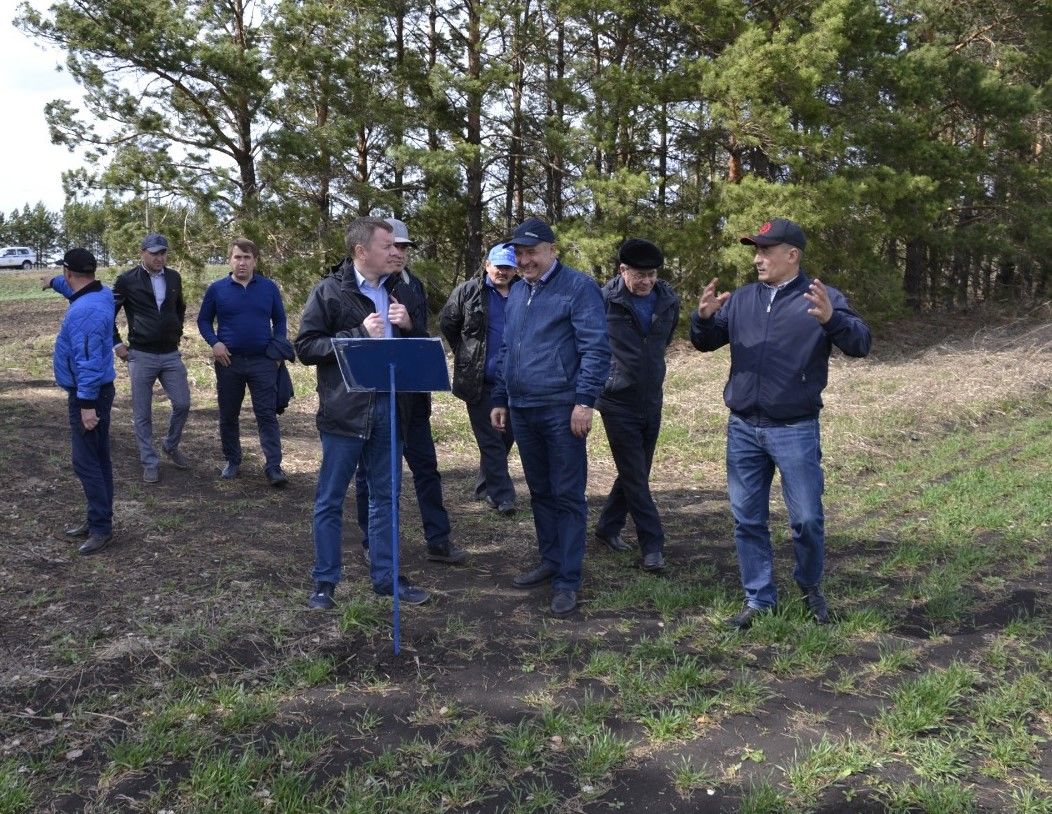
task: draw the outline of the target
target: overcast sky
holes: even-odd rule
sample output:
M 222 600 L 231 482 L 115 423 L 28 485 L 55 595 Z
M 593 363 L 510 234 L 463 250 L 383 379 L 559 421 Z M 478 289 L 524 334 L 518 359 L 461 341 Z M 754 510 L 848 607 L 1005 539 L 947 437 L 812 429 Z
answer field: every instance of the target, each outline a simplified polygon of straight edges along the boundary
M 13 209 L 41 201 L 51 210 L 61 210 L 64 203 L 61 181 L 62 171 L 80 166 L 80 157 L 64 148 L 51 144 L 43 110 L 45 104 L 52 99 L 65 99 L 79 107 L 81 100 L 79 88 L 65 72 L 55 71 L 63 62 L 63 53 L 44 49 L 12 25 L 18 3 L 14 0 L 0 0 L 0 96 L 4 111 L 0 132 L 0 209 L 6 215 Z M 45 7 L 48 0 L 32 0 L 37 8 Z

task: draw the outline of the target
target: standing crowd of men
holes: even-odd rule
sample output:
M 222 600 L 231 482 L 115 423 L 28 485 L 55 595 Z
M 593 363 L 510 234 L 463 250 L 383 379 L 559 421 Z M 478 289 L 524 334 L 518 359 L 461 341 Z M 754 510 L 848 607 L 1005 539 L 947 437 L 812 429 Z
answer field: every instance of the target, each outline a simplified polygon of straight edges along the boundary
M 659 274 L 665 263 L 661 249 L 647 240 L 632 237 L 618 249 L 618 274 L 601 288 L 591 276 L 562 264 L 552 226 L 531 217 L 488 252 L 483 269 L 454 290 L 439 315 L 440 331 L 453 352 L 453 393 L 464 401 L 480 455 L 473 495 L 504 517 L 519 509 L 507 457 L 517 444 L 532 507 L 537 560 L 511 581 L 519 589 L 551 584 L 550 612 L 565 617 L 578 607 L 587 537 L 587 438 L 599 409 L 617 473 L 594 528 L 594 540 L 617 552 L 636 548 L 621 537 L 631 515 L 644 571 L 665 569 L 665 532 L 649 481 L 662 418 L 666 353 L 680 321 L 680 297 Z M 248 388 L 270 486 L 285 487 L 278 416 L 292 395 L 286 363 L 294 359 L 316 368 L 321 458 L 311 524 L 315 554 L 309 608 L 332 609 L 343 566 L 343 509 L 352 480 L 356 482 L 357 517 L 373 590 L 413 605 L 428 601 L 429 593 L 396 572 L 392 522 L 402 469 L 392 472 L 392 449 L 410 465 L 430 561 L 462 565 L 469 555 L 452 541 L 430 421 L 431 395 L 348 388 L 332 340 L 427 337 L 426 289 L 408 268 L 409 229 L 401 220 L 361 217 L 351 222 L 345 237 L 346 256 L 311 291 L 291 343 L 281 289 L 258 270 L 259 252 L 254 242 L 240 237 L 229 247 L 230 274 L 207 287 L 196 324 L 214 357 L 224 480 L 241 476 L 242 458 L 239 417 Z M 744 606 L 727 624 L 742 630 L 777 606 L 769 521 L 770 490 L 776 468 L 780 474 L 796 560 L 795 579 L 816 622 L 831 621 L 821 584 L 825 561 L 819 416 L 832 348 L 861 357 L 870 351 L 870 330 L 840 292 L 800 268 L 807 240 L 799 224 L 778 217 L 740 241 L 755 248 L 756 282 L 719 294 L 713 278 L 690 315 L 690 341 L 700 352 L 730 345 L 730 371 L 723 395 L 729 411 L 726 448 L 728 487 Z M 191 403 L 187 374 L 179 349 L 186 308 L 180 275 L 166 265 L 168 241 L 157 233 L 143 238 L 139 265 L 117 276 L 112 291 L 95 279 L 96 258 L 80 247 L 65 253 L 62 274 L 43 282 L 71 301 L 54 346 L 54 378 L 68 393 L 73 468 L 86 494 L 86 517 L 65 529 L 84 555 L 100 551 L 113 539 L 113 482 L 109 435 L 116 356 L 127 363 L 143 483 L 161 480 L 152 424 L 154 385 L 159 381 L 171 404 L 171 418 L 160 451 L 180 470 L 191 466 L 179 446 Z M 122 340 L 115 317 L 124 308 L 128 341 Z

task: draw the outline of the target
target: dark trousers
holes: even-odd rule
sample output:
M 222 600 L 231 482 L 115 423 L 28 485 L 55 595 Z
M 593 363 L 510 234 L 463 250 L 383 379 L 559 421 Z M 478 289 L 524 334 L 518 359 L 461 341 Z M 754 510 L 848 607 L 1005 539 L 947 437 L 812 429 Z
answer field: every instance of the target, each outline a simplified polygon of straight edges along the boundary
M 277 390 L 277 366 L 275 361 L 264 355 L 256 356 L 232 356 L 230 366 L 215 364 L 219 413 L 219 428 L 223 455 L 228 462 L 240 464 L 242 460 L 239 423 L 239 418 L 247 384 L 250 395 L 261 447 L 265 458 L 267 471 L 279 467 L 282 461 L 280 430 L 276 412 Z
M 511 408 L 510 415 L 526 480 L 529 487 L 540 559 L 543 564 L 557 569 L 552 582 L 553 589 L 579 591 L 581 586 L 587 521 L 586 485 L 587 477 L 587 456 L 585 439 L 574 436 L 569 428 L 573 404 L 542 407 Z
M 516 496 L 513 483 L 508 470 L 508 456 L 514 441 L 514 434 L 509 421 L 506 427 L 506 431 L 502 433 L 493 428 L 490 417 L 492 408 L 491 385 L 484 387 L 481 399 L 474 404 L 467 405 L 469 419 L 480 453 L 479 473 L 475 483 L 474 496 L 480 500 L 488 495 L 497 505 L 514 504 Z
M 620 533 L 625 525 L 627 515 L 631 513 L 643 555 L 663 551 L 665 537 L 659 515 L 650 490 L 649 477 L 661 422 L 661 408 L 639 411 L 603 405 L 602 417 L 612 455 L 618 474 L 597 521 L 596 533 L 609 537 Z
M 109 434 L 111 411 L 116 389 L 111 383 L 101 386 L 96 402 L 96 412 L 99 422 L 95 429 L 86 431 L 81 420 L 81 409 L 77 404 L 75 389 L 68 390 L 68 406 L 71 435 L 71 458 L 74 471 L 81 483 L 86 497 L 89 533 L 104 536 L 111 535 L 114 492 Z
M 448 513 L 444 507 L 440 475 L 438 471 L 436 451 L 430 425 L 430 399 L 425 396 L 414 396 L 411 415 L 403 446 L 403 453 L 411 471 L 426 542 L 428 549 L 438 551 L 448 549 L 451 529 Z M 358 524 L 363 534 L 362 546 L 369 547 L 368 522 L 369 489 L 367 479 L 367 461 L 363 460 L 355 479 Z

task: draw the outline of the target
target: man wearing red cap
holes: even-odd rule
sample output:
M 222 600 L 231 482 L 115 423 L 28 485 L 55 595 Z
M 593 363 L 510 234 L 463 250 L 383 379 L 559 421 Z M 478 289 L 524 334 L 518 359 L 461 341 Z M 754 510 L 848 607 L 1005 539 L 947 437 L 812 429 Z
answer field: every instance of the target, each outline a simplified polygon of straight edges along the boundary
M 824 524 L 819 412 L 822 407 L 821 393 L 828 380 L 828 359 L 834 345 L 850 356 L 865 357 L 871 346 L 870 330 L 839 290 L 807 277 L 800 266 L 807 239 L 799 225 L 782 217 L 763 224 L 756 234 L 740 238 L 742 244 L 755 246 L 754 264 L 759 280 L 734 292 L 717 293 L 715 277 L 705 288 L 691 320 L 691 341 L 698 350 L 709 351 L 730 344 L 731 366 L 723 397 L 730 411 L 726 451 L 729 496 L 734 522 L 734 533 L 745 604 L 741 612 L 726 621 L 730 627 L 746 630 L 758 615 L 773 611 L 777 603 L 769 525 L 770 489 L 775 469 L 780 472 L 796 558 L 794 577 L 816 622 L 830 622 L 826 599 L 821 590 L 824 561 Z

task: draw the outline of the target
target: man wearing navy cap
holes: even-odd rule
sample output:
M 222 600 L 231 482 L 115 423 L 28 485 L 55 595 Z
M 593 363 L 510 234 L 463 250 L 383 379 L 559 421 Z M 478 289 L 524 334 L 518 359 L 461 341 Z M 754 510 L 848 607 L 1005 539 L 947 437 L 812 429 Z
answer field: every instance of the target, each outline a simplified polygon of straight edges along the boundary
M 610 352 L 600 289 L 592 278 L 558 261 L 555 235 L 549 225 L 533 217 L 518 226 L 506 245 L 513 246 L 522 281 L 512 286 L 507 303 L 505 328 L 494 387 L 491 423 L 500 432 L 512 426 L 530 493 L 540 558 L 538 566 L 513 578 L 514 587 L 529 588 L 552 581 L 551 612 L 562 617 L 574 611 L 581 584 L 587 520 L 586 486 L 587 474 L 586 438 L 592 427 L 594 405 L 604 386 L 610 366 Z
M 452 393 L 466 402 L 469 419 L 480 453 L 479 471 L 475 484 L 475 496 L 505 517 L 516 514 L 515 489 L 508 470 L 508 456 L 515 437 L 509 425 L 502 434 L 491 425 L 492 391 L 496 376 L 497 361 L 504 333 L 506 303 L 512 285 L 519 280 L 514 248 L 497 243 L 489 252 L 482 272 L 454 288 L 440 315 L 440 329 L 453 352 L 454 362 Z
M 778 599 L 773 577 L 773 558 L 768 521 L 770 489 L 775 469 L 779 471 L 790 523 L 796 561 L 794 577 L 815 620 L 823 625 L 831 620 L 821 586 L 824 564 L 824 523 L 819 412 L 822 407 L 821 393 L 828 380 L 828 359 L 834 345 L 850 356 L 865 357 L 871 346 L 870 330 L 839 290 L 807 277 L 800 266 L 807 239 L 798 223 L 780 218 L 765 222 L 755 235 L 740 238 L 742 244 L 755 246 L 754 264 L 759 280 L 734 292 L 717 293 L 715 277 L 705 288 L 691 320 L 691 341 L 697 349 L 708 352 L 730 343 L 731 366 L 723 397 L 730 410 L 726 450 L 729 496 L 734 522 L 734 534 L 745 601 L 742 611 L 727 621 L 727 625 L 744 631 L 759 614 L 773 611 Z
M 113 288 L 116 310 L 124 309 L 128 325 L 127 345 L 123 342 L 115 321 L 113 328 L 114 349 L 118 357 L 128 363 L 135 432 L 145 484 L 159 482 L 159 460 L 153 439 L 152 406 L 154 383 L 159 380 L 171 403 L 172 411 L 167 433 L 161 448 L 177 469 L 188 469 L 191 463 L 179 446 L 191 403 L 186 369 L 178 347 L 182 336 L 186 306 L 183 296 L 181 278 L 178 272 L 166 266 L 168 242 L 163 235 L 151 233 L 142 240 L 140 264 L 117 276 Z
M 660 249 L 650 241 L 631 237 L 619 248 L 619 273 L 602 288 L 612 359 L 611 373 L 596 407 L 601 414 L 618 475 L 596 523 L 596 540 L 615 551 L 626 551 L 632 548 L 620 538 L 627 516 L 631 514 L 641 550 L 643 570 L 656 571 L 664 568 L 664 531 L 649 487 L 649 476 L 661 423 L 666 351 L 674 336 L 680 313 L 680 300 L 669 284 L 657 277 L 665 259 Z
M 95 278 L 96 260 L 87 249 L 75 248 L 66 252 L 63 259 L 63 275 L 50 282 L 48 286 L 68 295 L 70 303 L 55 343 L 53 365 L 56 382 L 67 391 L 73 468 L 82 486 L 87 502 L 86 519 L 64 529 L 70 538 L 85 538 L 78 550 L 81 554 L 90 555 L 102 550 L 111 541 L 114 492 L 109 438 L 110 416 L 115 391 L 113 383 L 115 379 L 112 342 L 114 303 L 112 292 Z

